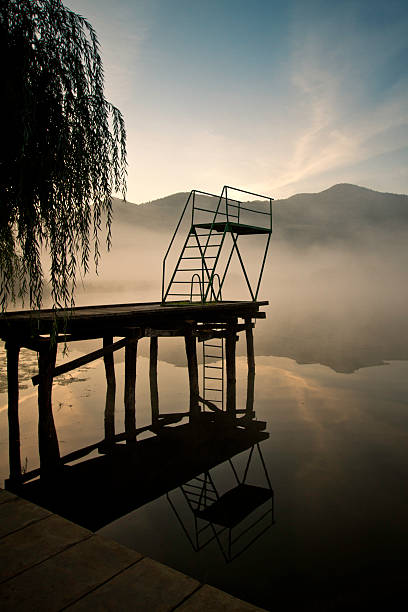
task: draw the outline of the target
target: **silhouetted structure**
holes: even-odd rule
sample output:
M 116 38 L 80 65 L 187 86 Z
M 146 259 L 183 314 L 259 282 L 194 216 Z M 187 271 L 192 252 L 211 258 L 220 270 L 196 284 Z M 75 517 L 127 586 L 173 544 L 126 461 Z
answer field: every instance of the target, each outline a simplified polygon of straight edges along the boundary
M 193 298 L 199 298 L 200 302 L 222 301 L 222 291 L 234 252 L 237 256 L 252 300 L 257 300 L 272 231 L 272 198 L 225 185 L 220 196 L 197 190 L 192 190 L 187 200 L 163 261 L 162 292 L 162 303 L 171 302 L 174 298 L 194 301 Z M 239 236 L 266 235 L 265 247 L 255 288 L 251 285 L 238 243 Z M 175 240 L 181 229 L 182 220 L 191 213 L 191 224 L 166 288 L 166 265 L 171 249 L 175 247 Z M 252 203 L 251 209 L 246 202 L 231 197 L 231 191 L 260 198 L 263 202 Z M 228 249 L 227 236 L 231 236 L 231 248 L 225 258 L 222 257 L 223 252 Z M 199 293 L 195 293 L 195 284 L 198 284 Z
M 55 368 L 57 345 L 43 335 L 52 323 L 52 312 L 14 313 L 3 318 L 1 333 L 6 339 L 9 374 L 10 476 L 5 486 L 23 497 L 92 530 L 96 530 L 151 501 L 180 487 L 194 516 L 195 534 L 190 536 L 173 501 L 169 500 L 185 532 L 196 550 L 216 539 L 227 562 L 245 550 L 273 524 L 273 492 L 259 446 L 269 435 L 263 431 L 267 423 L 256 420 L 254 409 L 254 388 L 255 366 L 252 331 L 255 319 L 264 316 L 257 302 L 219 303 L 204 306 L 200 304 L 161 306 L 157 304 L 110 306 L 75 309 L 69 323 L 69 330 L 57 340 L 64 341 L 103 337 L 103 348 Z M 105 439 L 61 457 L 53 418 L 51 396 L 53 378 L 100 357 L 104 358 L 107 385 L 104 417 Z M 18 412 L 18 358 L 20 345 L 39 351 L 39 374 L 33 377 L 33 384 L 38 385 L 40 469 L 23 474 L 21 470 Z M 189 375 L 190 405 L 186 412 L 160 414 L 157 378 L 158 337 L 184 335 Z M 226 342 L 226 410 L 200 396 L 196 344 L 216 338 Z M 135 397 L 137 343 L 144 336 L 150 337 L 150 358 L 151 424 L 137 429 Z M 236 408 L 235 347 L 238 334 L 245 330 L 247 340 L 248 380 L 246 406 L 240 410 Z M 116 383 L 113 352 L 125 348 L 125 431 L 115 434 L 114 421 Z M 220 495 L 210 471 L 224 462 L 230 464 L 232 481 L 228 491 Z M 266 479 L 266 487 L 248 483 L 248 470 L 256 447 Z M 248 460 L 241 478 L 232 461 L 232 457 L 249 450 Z M 252 525 L 243 527 L 243 536 L 254 530 L 237 552 L 237 542 L 242 543 L 241 535 L 235 535 L 246 518 L 252 520 Z M 97 449 L 101 455 L 70 465 L 73 461 L 84 457 Z M 213 535 L 203 543 L 200 535 L 202 530 L 211 529 Z M 138 434 L 150 432 L 150 437 L 138 440 Z M 260 507 L 263 513 L 253 520 L 253 515 Z M 38 333 L 33 337 L 33 316 Z M 228 542 L 223 546 L 224 532 Z
M 266 315 L 258 310 L 265 302 L 218 302 L 204 305 L 200 303 L 162 306 L 158 303 L 114 305 L 75 308 L 67 323 L 63 311 L 57 321 L 60 325 L 61 334 L 57 336 L 57 344 L 51 342 L 51 334 L 54 323 L 54 311 L 23 311 L 4 314 L 0 320 L 0 335 L 6 342 L 8 371 L 10 475 L 7 485 L 11 488 L 38 476 L 50 477 L 63 466 L 94 451 L 105 452 L 124 440 L 129 448 L 135 445 L 138 435 L 146 431 L 158 434 L 168 425 L 187 418 L 191 425 L 198 425 L 209 411 L 224 422 L 234 426 L 250 426 L 253 420 L 254 356 L 252 337 L 253 321 Z M 52 382 L 54 377 L 73 370 L 100 357 L 104 358 L 107 383 L 105 414 L 105 439 L 61 457 L 52 411 Z M 40 468 L 24 474 L 21 470 L 18 407 L 18 359 L 21 346 L 38 352 L 39 374 L 33 377 L 33 384 L 38 386 L 39 438 Z M 157 351 L 158 337 L 181 336 L 185 338 L 190 390 L 189 407 L 184 413 L 160 413 L 157 377 Z M 225 411 L 213 401 L 200 396 L 197 355 L 197 342 L 209 341 L 214 338 L 225 339 L 226 375 L 226 406 Z M 147 426 L 137 428 L 135 393 L 137 353 L 138 341 L 144 337 L 150 337 L 150 379 L 152 422 Z M 123 433 L 114 433 L 114 415 L 116 382 L 112 352 L 125 348 L 125 425 Z M 246 407 L 241 409 L 236 407 L 236 378 L 235 347 L 238 334 L 245 330 L 247 340 L 248 372 L 248 390 Z M 104 342 L 102 348 L 59 366 L 55 365 L 58 343 L 99 338 Z
M 253 331 L 256 319 L 266 317 L 258 308 L 268 302 L 256 302 L 272 229 L 271 198 L 267 212 L 251 210 L 229 197 L 225 186 L 214 212 L 196 206 L 196 191 L 192 192 L 192 225 L 162 303 L 120 304 L 76 308 L 69 312 L 47 310 L 6 313 L 0 319 L 0 335 L 6 343 L 8 369 L 10 477 L 6 483 L 7 488 L 77 523 L 95 530 L 138 507 L 178 487 L 184 491 L 203 473 L 206 492 L 212 468 L 232 458 L 250 448 L 249 462 L 256 445 L 265 473 L 268 487 L 247 484 L 248 465 L 242 478 L 233 470 L 237 483 L 221 496 L 212 484 L 213 501 L 205 492 L 205 503 L 195 506 L 190 502 L 197 528 L 198 520 L 205 520 L 221 545 L 219 526 L 228 530 L 229 536 L 225 557 L 228 561 L 234 556 L 232 530 L 267 501 L 272 505 L 266 514 L 273 520 L 273 492 L 258 444 L 269 435 L 262 432 L 267 423 L 255 420 L 254 403 L 255 365 Z M 104 418 L 105 438 L 100 441 L 61 457 L 52 409 L 52 378 L 103 357 L 107 384 Z M 21 469 L 18 406 L 18 361 L 21 346 L 38 352 L 39 373 L 31 379 L 38 388 L 38 437 L 40 468 L 23 474 Z M 157 375 L 158 337 L 184 337 L 189 381 L 189 407 L 183 412 L 161 413 Z M 150 338 L 150 372 L 151 424 L 137 427 L 135 391 L 138 341 L 146 336 Z M 237 243 L 238 236 L 244 234 L 266 234 L 267 240 L 256 290 L 251 288 Z M 200 301 L 194 301 L 195 268 L 188 301 L 168 302 L 169 290 L 177 281 L 176 277 L 185 259 L 200 260 Z M 251 301 L 222 301 L 221 292 L 233 253 L 237 253 L 251 296 Z M 244 331 L 247 345 L 248 379 L 246 405 L 241 409 L 236 406 L 236 344 L 239 333 Z M 125 348 L 124 403 L 124 432 L 115 433 L 115 409 L 116 381 L 113 352 Z M 87 339 L 102 339 L 102 348 L 56 367 L 57 344 Z M 232 236 L 233 246 L 225 262 L 222 278 L 215 272 L 227 233 Z M 241 216 L 245 211 L 267 215 L 266 227 L 243 224 Z M 203 384 L 200 392 L 197 353 L 197 342 L 203 343 Z M 196 212 L 212 212 L 210 221 L 197 223 Z M 102 455 L 71 465 L 96 450 Z M 215 245 L 209 241 L 217 233 L 222 235 L 219 244 Z M 201 244 L 199 230 L 205 230 L 205 245 Z M 199 255 L 189 255 L 187 249 L 199 249 Z M 169 249 L 163 263 L 163 288 L 165 276 L 165 265 Z M 219 281 L 218 292 L 214 291 L 214 278 Z M 217 255 L 207 254 L 215 246 Z M 151 437 L 137 438 L 148 431 Z

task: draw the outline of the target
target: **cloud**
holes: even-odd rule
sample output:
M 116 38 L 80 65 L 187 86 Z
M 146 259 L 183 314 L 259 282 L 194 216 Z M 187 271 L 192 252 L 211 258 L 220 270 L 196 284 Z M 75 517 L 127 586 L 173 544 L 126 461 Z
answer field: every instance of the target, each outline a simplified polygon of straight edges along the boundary
M 395 70 L 392 82 L 386 82 L 385 74 L 396 57 L 400 58 L 406 48 L 406 38 L 400 22 L 389 24 L 387 28 L 362 23 L 348 10 L 338 14 L 308 15 L 302 10 L 295 15 L 292 30 L 293 50 L 291 79 L 294 89 L 298 123 L 292 143 L 292 152 L 287 158 L 283 171 L 276 181 L 274 187 L 281 192 L 295 191 L 305 182 L 313 178 L 316 182 L 327 173 L 337 170 L 342 174 L 342 180 L 353 180 L 353 166 L 377 156 L 396 151 L 403 145 L 403 134 L 408 128 L 408 107 L 406 103 L 408 91 L 407 71 Z M 392 169 L 384 168 L 384 175 Z

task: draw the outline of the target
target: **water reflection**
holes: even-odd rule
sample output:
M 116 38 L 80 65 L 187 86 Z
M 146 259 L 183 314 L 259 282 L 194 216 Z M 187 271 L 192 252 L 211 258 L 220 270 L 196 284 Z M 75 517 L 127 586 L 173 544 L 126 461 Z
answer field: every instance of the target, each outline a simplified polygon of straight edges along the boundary
M 267 422 L 268 436 L 259 442 L 276 496 L 276 524 L 232 563 L 226 563 L 215 540 L 197 554 L 179 525 L 165 495 L 132 511 L 133 505 L 122 508 L 127 514 L 106 525 L 100 533 L 146 555 L 267 609 L 279 606 L 283 609 L 351 609 L 358 604 L 360 610 L 381 600 L 386 610 L 391 606 L 386 597 L 405 591 L 394 582 L 405 584 L 408 528 L 405 518 L 408 505 L 407 473 L 408 425 L 407 411 L 408 383 L 408 362 L 393 362 L 389 366 L 362 369 L 352 375 L 338 374 L 323 365 L 299 365 L 288 358 L 257 357 L 255 396 L 256 419 Z M 55 412 L 56 425 L 62 450 L 67 453 L 104 437 L 105 371 L 101 362 L 96 368 L 89 369 L 89 381 L 55 388 L 55 407 L 62 401 L 65 407 Z M 160 388 L 167 391 L 161 395 L 161 410 L 168 411 L 183 410 L 188 400 L 188 379 L 186 369 L 159 361 Z M 36 466 L 35 449 L 31 446 L 36 438 L 36 404 L 27 400 L 22 407 L 22 458 L 29 456 L 29 469 Z M 140 356 L 138 366 L 137 402 L 140 427 L 150 422 L 149 361 Z M 190 532 L 194 534 L 194 519 L 182 496 L 179 479 L 170 495 Z M 220 496 L 232 485 L 231 470 L 227 459 L 210 470 L 217 486 L 221 478 Z M 247 366 L 246 358 L 237 357 L 237 385 L 238 407 L 245 407 Z M 110 489 L 103 495 L 103 486 L 114 477 L 101 470 L 98 512 L 112 502 Z M 137 462 L 131 465 L 125 460 L 124 451 L 122 466 L 130 472 L 127 477 L 131 487 L 146 467 Z M 116 410 L 117 431 L 125 418 L 120 387 Z M 242 472 L 250 446 L 232 458 Z M 260 479 L 255 482 L 262 487 L 260 460 L 251 463 Z M 3 434 L 3 465 L 6 461 L 7 441 Z M 123 364 L 116 363 L 118 381 L 122 376 Z M 182 342 L 175 338 L 175 349 L 182 350 Z M 78 506 L 82 492 L 74 490 Z M 165 454 L 161 458 L 163 465 L 171 458 Z M 6 420 L 4 411 L 1 415 L 6 432 Z M 94 459 L 108 461 L 106 455 Z
M 215 539 L 226 562 L 232 561 L 246 551 L 250 546 L 267 532 L 274 523 L 274 494 L 259 443 L 250 448 L 242 475 L 238 475 L 238 470 L 230 457 L 227 462 L 230 468 L 228 489 L 222 494 L 214 476 L 209 470 L 180 485 L 180 491 L 194 519 L 194 529 L 190 532 L 181 510 L 168 492 L 166 497 L 182 529 L 194 550 L 198 553 Z M 263 469 L 264 481 L 263 486 L 250 484 L 249 472 L 254 455 L 255 448 Z
M 104 455 L 66 466 L 52 478 L 41 478 L 12 487 L 18 494 L 89 529 L 95 531 L 130 512 L 179 487 L 186 491 L 192 489 L 192 482 L 199 482 L 204 473 L 203 499 L 195 510 L 196 516 L 215 524 L 221 520 L 225 527 L 234 527 L 266 501 L 273 500 L 273 493 L 259 444 L 270 436 L 263 430 L 265 423 L 254 419 L 243 426 L 232 425 L 229 421 L 206 412 L 205 417 L 199 425 L 187 423 L 162 429 L 159 434 L 138 441 L 134 448 L 118 444 Z M 232 457 L 249 450 L 249 456 L 243 476 L 239 477 L 237 470 L 232 467 L 232 473 L 237 485 L 221 496 L 212 481 L 212 494 L 219 503 L 211 507 L 209 503 L 210 497 L 207 487 L 212 469 L 225 462 L 232 466 Z M 265 487 L 249 484 L 249 471 L 253 462 L 255 447 L 264 470 Z M 191 501 L 191 492 L 187 494 Z

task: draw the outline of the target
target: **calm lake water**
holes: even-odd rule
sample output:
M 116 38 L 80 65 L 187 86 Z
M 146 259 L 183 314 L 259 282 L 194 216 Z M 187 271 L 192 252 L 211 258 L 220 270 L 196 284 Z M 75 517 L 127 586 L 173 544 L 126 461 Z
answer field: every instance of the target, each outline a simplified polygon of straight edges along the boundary
M 274 493 L 274 524 L 267 529 L 270 515 L 257 528 L 265 532 L 234 560 L 227 562 L 216 539 L 196 553 L 187 537 L 195 530 L 192 516 L 179 488 L 170 493 L 170 501 L 165 495 L 102 528 L 100 533 L 212 585 L 270 610 L 371 609 L 380 604 L 386 609 L 397 609 L 393 599 L 403 589 L 407 568 L 408 520 L 408 361 L 404 359 L 390 361 L 382 365 L 360 366 L 386 361 L 390 353 L 376 344 L 370 360 L 370 347 L 365 343 L 356 366 L 356 353 L 342 346 L 338 371 L 321 363 L 300 364 L 287 356 L 274 356 L 274 347 L 279 346 L 278 355 L 285 352 L 281 339 L 274 338 L 265 322 L 259 321 L 256 328 L 255 347 L 262 347 L 256 359 L 255 411 L 257 419 L 266 421 L 269 438 L 259 444 Z M 55 419 L 62 454 L 102 439 L 105 384 L 103 364 L 96 362 L 55 381 L 54 394 Z M 188 403 L 188 384 L 183 342 L 177 339 L 162 339 L 159 344 L 159 383 L 161 412 L 185 411 Z M 21 363 L 24 376 L 20 407 L 22 459 L 27 470 L 38 467 L 36 394 L 28 377 L 37 371 L 35 355 L 22 350 Z M 150 422 L 147 339 L 140 341 L 137 377 L 137 424 L 141 426 Z M 0 477 L 8 477 L 7 399 L 4 386 L 0 395 Z M 116 417 L 117 431 L 123 431 L 123 355 L 116 353 L 118 391 Z M 224 491 L 234 485 L 234 473 L 226 461 L 210 473 Z M 237 363 L 238 407 L 245 407 L 246 358 L 238 354 Z M 248 474 L 248 482 L 266 487 L 261 459 L 255 451 Z M 69 360 L 97 346 L 91 341 L 70 347 Z M 248 451 L 233 459 L 238 471 L 243 469 Z M 307 350 L 299 352 L 299 361 L 307 361 Z M 297 357 L 293 339 L 288 355 Z M 244 338 L 239 343 L 242 354 Z M 260 517 L 266 506 L 259 508 Z M 252 539 L 248 531 L 246 543 Z

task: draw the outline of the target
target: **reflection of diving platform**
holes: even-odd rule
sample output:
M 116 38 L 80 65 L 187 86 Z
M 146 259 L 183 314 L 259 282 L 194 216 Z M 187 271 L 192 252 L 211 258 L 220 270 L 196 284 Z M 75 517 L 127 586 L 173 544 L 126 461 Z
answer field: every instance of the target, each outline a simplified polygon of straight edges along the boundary
M 230 562 L 244 552 L 274 524 L 274 494 L 259 443 L 257 442 L 250 447 L 246 462 L 241 475 L 231 456 L 228 460 L 229 469 L 228 488 L 223 493 L 220 489 L 220 483 L 217 484 L 217 475 L 211 468 L 182 485 L 180 489 L 185 501 L 193 516 L 194 526 L 192 530 L 188 530 L 186 516 L 183 521 L 181 509 L 177 507 L 176 501 L 168 493 L 167 498 L 185 534 L 196 552 L 200 551 L 215 539 L 226 561 Z M 249 473 L 255 454 L 261 463 L 262 485 L 251 483 Z M 225 489 L 225 472 L 222 483 Z

